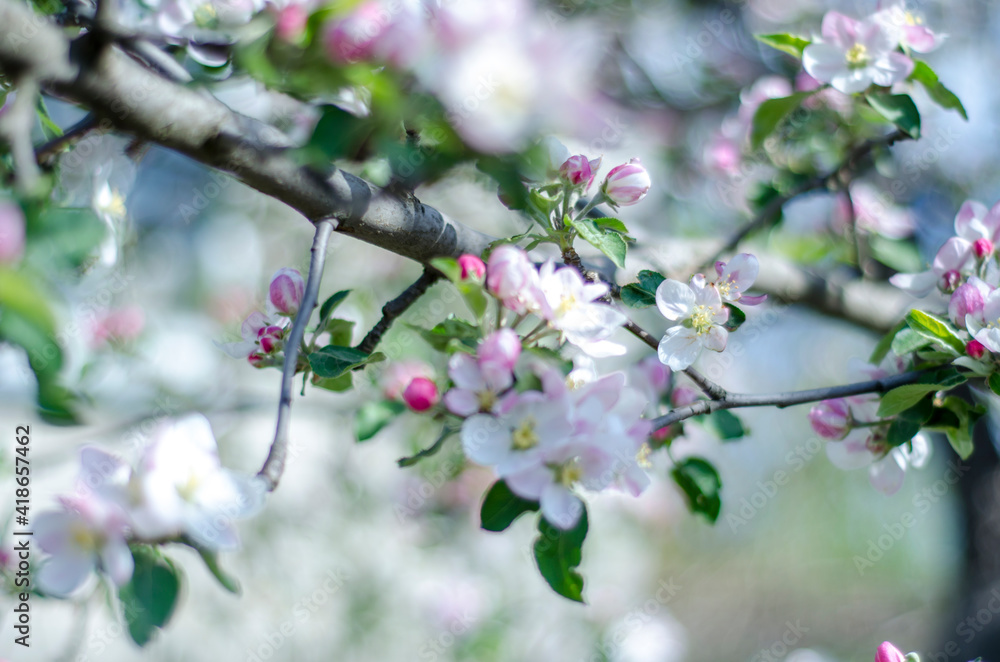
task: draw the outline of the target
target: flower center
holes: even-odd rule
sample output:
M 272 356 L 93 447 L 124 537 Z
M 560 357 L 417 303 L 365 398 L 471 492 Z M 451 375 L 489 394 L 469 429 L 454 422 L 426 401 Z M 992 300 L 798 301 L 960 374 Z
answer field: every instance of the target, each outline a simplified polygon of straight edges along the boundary
M 199 28 L 214 29 L 218 24 L 218 16 L 215 7 L 210 3 L 204 3 L 194 11 L 194 21 Z
M 866 66 L 869 61 L 869 56 L 867 47 L 862 44 L 855 44 L 847 51 L 846 56 L 847 63 L 850 68 L 857 68 Z
M 80 549 L 90 551 L 97 549 L 99 541 L 97 536 L 88 528 L 79 523 L 73 523 L 71 526 L 71 537 L 75 545 Z
M 497 401 L 497 397 L 495 393 L 487 389 L 476 393 L 481 411 L 490 411 Z
M 583 475 L 583 471 L 576 459 L 574 459 L 555 467 L 555 476 L 558 483 L 568 488 L 581 479 Z
M 636 455 L 637 464 L 644 469 L 652 469 L 652 464 L 649 459 L 651 452 L 651 446 L 647 443 L 643 443 L 640 447 Z
M 526 417 L 512 433 L 513 448 L 517 450 L 527 450 L 532 448 L 539 443 L 539 438 L 535 431 L 536 421 L 531 417 Z
M 200 485 L 201 477 L 197 474 L 192 472 L 183 484 L 178 484 L 176 487 L 178 493 L 184 501 L 191 502 Z
M 923 22 L 921 17 L 915 15 L 910 11 L 906 11 L 904 14 L 904 21 L 906 25 L 911 26 L 921 25 Z
M 712 318 L 712 312 L 706 305 L 698 305 L 689 318 L 690 326 L 699 335 L 703 335 L 709 332 L 713 325 Z
M 722 298 L 738 298 L 739 290 L 735 283 L 730 279 L 727 278 L 725 281 L 721 281 L 715 284 L 715 286 Z M 736 294 L 738 297 L 731 297 L 730 294 Z
M 564 294 L 561 298 L 558 306 L 555 312 L 557 316 L 561 317 L 569 313 L 573 308 L 577 306 L 577 298 L 572 294 Z

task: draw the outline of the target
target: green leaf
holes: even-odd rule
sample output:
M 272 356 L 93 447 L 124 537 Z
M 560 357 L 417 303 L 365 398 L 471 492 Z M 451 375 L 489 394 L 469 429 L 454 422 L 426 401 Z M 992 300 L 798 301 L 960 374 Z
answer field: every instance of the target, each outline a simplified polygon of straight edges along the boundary
M 127 623 L 132 640 L 141 647 L 150 642 L 157 630 L 162 629 L 169 621 L 175 610 L 180 589 L 180 576 L 174 565 L 156 550 L 146 545 L 133 545 L 132 549 L 134 568 L 132 576 L 128 583 L 119 589 L 118 595 L 124 611 L 124 618 Z
M 387 400 L 381 400 L 366 403 L 359 408 L 355 417 L 355 435 L 358 442 L 362 442 L 370 439 L 400 414 L 406 410 L 406 406 L 402 402 Z
M 547 347 L 541 346 L 533 346 L 524 349 L 525 352 L 539 357 L 551 363 L 560 369 L 564 376 L 569 374 L 573 368 L 573 361 L 564 357 L 557 351 Z
M 891 345 L 895 337 L 902 329 L 907 328 L 907 323 L 905 319 L 899 322 L 888 332 L 880 339 L 873 351 L 869 359 L 869 363 L 876 365 L 880 364 L 887 355 L 891 348 Z
M 628 229 L 622 221 L 616 218 L 606 217 L 601 217 L 603 218 L 590 219 L 597 227 L 620 233 L 624 235 L 628 236 Z
M 352 290 L 343 290 L 335 293 L 325 300 L 320 309 L 320 320 L 327 320 L 336 308 L 344 301 L 351 291 Z
M 964 460 L 969 458 L 974 451 L 973 436 L 973 429 L 976 423 L 985 412 L 984 408 L 972 406 L 964 400 L 956 396 L 947 396 L 941 406 L 956 416 L 959 422 L 955 427 L 943 429 L 950 443 L 957 454 Z
M 484 291 L 482 283 L 475 280 L 467 280 L 456 283 L 456 286 L 470 310 L 477 320 L 481 320 L 485 314 L 488 306 L 488 299 Z
M 914 60 L 914 69 L 909 79 L 920 82 L 924 87 L 932 100 L 943 108 L 957 111 L 967 122 L 968 118 L 966 110 L 958 97 L 940 82 L 936 73 L 924 61 Z
M 1000 373 L 993 373 L 988 379 L 988 384 L 993 393 L 1000 396 Z
M 691 456 L 677 462 L 671 472 L 672 477 L 686 495 L 689 507 L 693 512 L 703 515 L 712 525 L 716 522 L 721 510 L 721 499 L 720 494 L 722 483 L 717 471 L 706 459 Z
M 946 320 L 920 310 L 913 309 L 908 313 L 906 320 L 910 328 L 948 349 L 954 350 L 957 355 L 962 356 L 965 351 L 965 344 Z
M 566 222 L 577 230 L 579 236 L 609 257 L 616 266 L 624 269 L 627 245 L 621 234 L 598 227 L 594 221 L 587 219 L 572 220 L 567 217 Z
M 444 275 L 447 279 L 453 283 L 457 283 L 461 282 L 461 268 L 455 258 L 448 257 L 432 258 L 430 264 Z
M 911 328 L 906 328 L 899 331 L 892 341 L 891 346 L 893 353 L 900 357 L 924 347 L 935 341 Z
M 921 120 L 919 112 L 911 97 L 905 94 L 896 95 L 872 93 L 865 96 L 869 103 L 877 112 L 911 137 L 915 139 L 920 138 Z
M 656 272 L 648 270 L 643 270 L 638 273 L 639 282 L 625 285 L 621 291 L 621 299 L 626 305 L 636 308 L 642 308 L 655 305 L 655 293 L 658 286 L 665 280 L 664 276 Z
M 330 335 L 330 344 L 342 346 L 347 346 L 351 344 L 353 336 L 353 329 L 356 322 L 336 318 L 326 321 L 325 329 Z
M 539 572 L 555 592 L 571 600 L 583 603 L 582 591 L 584 584 L 583 578 L 576 570 L 582 559 L 582 546 L 588 531 L 588 519 L 586 509 L 581 502 L 582 512 L 579 520 L 573 528 L 565 531 L 553 525 L 542 516 L 539 520 L 538 528 L 540 534 L 534 544 L 534 553 Z
M 350 390 L 353 386 L 353 373 L 348 371 L 338 377 L 326 379 L 314 374 L 309 382 L 315 387 L 320 388 L 334 392 L 344 392 Z
M 718 410 L 705 417 L 704 422 L 707 428 L 711 429 L 721 440 L 728 441 L 738 439 L 747 435 L 748 431 L 738 416 L 727 410 Z
M 725 307 L 729 309 L 730 313 L 729 317 L 724 326 L 730 332 L 737 330 L 746 320 L 746 315 L 741 309 L 731 303 L 725 302 Z
M 352 347 L 329 345 L 308 355 L 309 364 L 314 373 L 324 379 L 334 379 L 359 366 L 384 360 L 385 356 L 378 352 L 369 355 L 362 351 Z
M 480 516 L 482 529 L 493 532 L 500 532 L 505 530 L 522 514 L 539 510 L 539 502 L 523 499 L 512 492 L 504 480 L 498 480 L 489 490 L 485 496 L 481 508 Z
M 798 59 L 802 59 L 802 54 L 805 48 L 811 44 L 810 40 L 784 33 L 779 34 L 755 35 L 755 38 L 762 43 L 792 56 Z
M 218 552 L 213 550 L 208 550 L 196 545 L 190 545 L 197 551 L 210 572 L 223 587 L 231 593 L 238 595 L 242 592 L 239 580 L 221 568 L 218 559 Z
M 31 218 L 27 230 L 27 259 L 45 270 L 58 269 L 79 269 L 85 264 L 106 235 L 107 227 L 91 208 L 65 208 L 47 207 Z
M 449 317 L 429 330 L 413 325 L 407 325 L 416 332 L 437 351 L 445 352 L 453 348 L 454 343 L 461 344 L 471 349 L 475 349 L 481 336 L 480 328 L 460 319 L 453 317 Z
M 814 91 L 798 92 L 786 97 L 770 99 L 761 103 L 754 115 L 751 134 L 751 148 L 755 150 L 759 149 L 767 138 L 773 133 L 787 116 L 798 109 L 806 98 L 812 95 Z
M 356 159 L 361 153 L 365 144 L 373 136 L 376 126 L 373 120 L 366 118 L 360 118 L 336 106 L 328 105 L 323 107 L 322 113 L 305 148 L 306 152 L 315 160 L 322 158 L 328 162 L 340 159 Z
M 910 441 L 921 429 L 921 424 L 900 418 L 897 418 L 890 424 L 887 435 L 887 441 L 892 447 L 900 446 Z
M 917 272 L 922 270 L 925 265 L 917 245 L 910 240 L 893 240 L 877 234 L 868 235 L 868 241 L 873 257 L 883 264 L 901 272 Z
M 914 406 L 929 393 L 950 389 L 966 381 L 965 377 L 952 369 L 936 371 L 922 377 L 919 383 L 900 386 L 887 392 L 883 395 L 878 411 L 878 417 L 889 417 L 894 416 Z

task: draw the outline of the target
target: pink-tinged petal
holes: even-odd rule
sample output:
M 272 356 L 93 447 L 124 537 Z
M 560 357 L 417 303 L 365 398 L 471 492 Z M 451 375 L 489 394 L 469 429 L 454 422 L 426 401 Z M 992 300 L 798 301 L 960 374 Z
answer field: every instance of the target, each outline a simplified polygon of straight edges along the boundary
M 124 484 L 128 479 L 130 468 L 123 460 L 98 448 L 88 446 L 82 448 L 80 452 L 80 482 L 90 488 L 94 488 L 105 485 Z
M 457 263 L 460 268 L 460 278 L 463 280 L 474 279 L 479 280 L 484 277 L 486 268 L 484 263 L 478 256 L 470 254 L 463 254 L 457 259 Z
M 446 407 L 450 412 L 458 416 L 465 417 L 471 416 L 479 411 L 480 407 L 479 399 L 474 392 L 468 390 L 455 388 L 445 393 L 443 400 Z
M 879 59 L 871 65 L 872 77 L 875 84 L 883 86 L 890 86 L 896 83 L 904 80 L 912 73 L 915 66 L 914 61 L 902 53 L 892 52 L 885 57 Z
M 846 64 L 844 50 L 832 44 L 822 43 L 814 43 L 805 48 L 803 54 L 803 67 L 810 76 L 822 83 L 831 83 L 835 77 L 844 71 Z
M 506 458 L 509 452 L 511 443 L 510 430 L 500 420 L 493 416 L 484 414 L 478 414 L 466 419 L 462 426 L 460 435 L 464 452 L 469 459 L 478 464 L 486 466 L 494 465 Z
M 848 425 L 850 413 L 847 402 L 842 398 L 825 400 L 812 407 L 808 415 L 809 420 L 814 431 L 823 438 L 830 440 L 840 440 L 844 438 L 850 429 Z
M 875 457 L 867 448 L 865 435 L 858 433 L 850 436 L 842 441 L 831 441 L 826 444 L 826 452 L 829 459 L 834 466 L 843 470 L 854 470 L 871 465 Z
M 44 593 L 58 597 L 66 597 L 82 586 L 95 569 L 95 559 L 93 555 L 86 555 L 69 551 L 50 558 L 42 565 L 35 578 L 38 586 Z
M 25 244 L 25 220 L 23 212 L 20 206 L 12 203 L 2 202 L 0 206 L 0 263 L 9 263 L 17 261 L 23 253 Z
M 825 14 L 822 22 L 821 33 L 823 40 L 841 48 L 844 51 L 854 45 L 861 25 L 860 21 L 835 11 L 830 11 Z
M 961 271 L 972 259 L 973 255 L 971 242 L 958 237 L 950 237 L 938 251 L 932 264 L 933 271 L 940 276 L 949 271 Z
M 661 362 L 676 371 L 683 370 L 692 365 L 701 353 L 702 345 L 699 336 L 694 330 L 679 326 L 675 326 L 668 330 L 658 346 L 658 356 Z
M 269 325 L 268 319 L 262 312 L 254 311 L 243 321 L 241 328 L 241 335 L 244 341 L 252 342 L 256 342 L 258 335 L 261 330 Z
M 974 338 L 986 348 L 995 353 L 1000 353 L 1000 329 L 995 327 L 991 328 L 983 328 L 976 332 Z
M 108 574 L 116 585 L 121 586 L 128 582 L 132 575 L 134 567 L 134 561 L 130 549 L 123 539 L 108 541 L 100 553 L 100 558 L 103 570 Z
M 63 511 L 46 511 L 34 517 L 33 529 L 35 539 L 42 550 L 51 554 L 59 554 L 70 547 L 72 540 L 70 527 L 79 521 L 79 516 Z
M 510 371 L 515 366 L 522 350 L 521 340 L 517 333 L 508 328 L 503 328 L 492 333 L 483 340 L 478 349 L 479 363 L 493 363 L 505 367 Z
M 895 449 L 880 460 L 872 464 L 869 468 L 869 479 L 872 486 L 877 490 L 887 496 L 891 496 L 900 490 L 905 477 L 905 463 L 899 452 L 898 454 Z
M 987 229 L 989 233 L 988 237 L 995 244 L 1000 243 L 1000 201 L 991 208 L 982 219 L 982 223 Z
M 977 315 L 983 310 L 984 302 L 984 298 L 981 292 L 976 286 L 969 283 L 965 283 L 957 288 L 951 297 L 948 308 L 950 320 L 960 328 L 965 328 L 966 315 Z
M 553 471 L 540 463 L 535 465 L 520 471 L 507 475 L 504 479 L 511 491 L 522 498 L 532 500 L 539 500 L 544 492 L 553 482 Z
M 987 209 L 985 205 L 975 200 L 967 200 L 962 205 L 954 220 L 955 235 L 973 241 L 980 236 L 977 232 L 970 234 L 971 225 L 975 221 L 980 221 L 986 217 L 987 213 Z
M 723 327 L 715 325 L 711 327 L 706 334 L 702 337 L 702 341 L 705 348 L 713 351 L 720 352 L 725 350 L 728 338 L 728 333 Z
M 546 487 L 541 496 L 540 503 L 542 513 L 549 522 L 560 529 L 567 530 L 573 528 L 579 520 L 583 511 L 583 502 L 569 490 L 562 485 L 553 483 Z
M 939 41 L 935 33 L 926 27 L 917 25 L 919 26 L 907 26 L 903 28 L 904 36 L 904 40 L 909 46 L 913 50 L 920 53 L 927 53 L 936 49 L 939 45 Z
M 669 320 L 678 320 L 687 317 L 695 304 L 695 294 L 689 285 L 671 279 L 666 279 L 657 288 L 655 295 L 656 304 L 661 314 Z
M 740 253 L 727 263 L 719 282 L 730 282 L 736 289 L 737 293 L 741 293 L 750 288 L 756 279 L 759 273 L 759 261 L 754 255 L 747 253 Z
M 744 295 L 740 297 L 739 304 L 746 306 L 753 306 L 758 305 L 762 303 L 768 299 L 768 295 L 765 294 L 761 295 Z
M 913 274 L 905 273 L 894 274 L 889 280 L 895 286 L 917 297 L 925 297 L 937 286 L 938 277 L 933 270 Z
M 475 358 L 463 352 L 457 352 L 448 360 L 448 375 L 458 388 L 473 391 L 483 391 L 486 387 L 486 383 L 479 365 Z

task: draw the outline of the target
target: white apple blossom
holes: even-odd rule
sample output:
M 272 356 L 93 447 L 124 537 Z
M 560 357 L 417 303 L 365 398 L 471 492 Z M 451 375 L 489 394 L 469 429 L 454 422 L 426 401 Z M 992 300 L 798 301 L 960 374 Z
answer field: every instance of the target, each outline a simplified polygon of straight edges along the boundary
M 729 312 L 723 305 L 719 292 L 715 287 L 706 284 L 703 276 L 699 274 L 692 278 L 689 284 L 670 279 L 665 280 L 658 286 L 655 296 L 657 306 L 663 317 L 679 323 L 668 330 L 658 346 L 658 355 L 661 361 L 673 370 L 682 370 L 693 364 L 700 354 L 703 347 L 720 352 L 725 349 L 729 332 L 722 326 L 728 320 Z
M 945 40 L 945 35 L 938 35 L 924 24 L 924 18 L 920 13 L 907 8 L 905 0 L 889 0 L 879 3 L 879 9 L 873 17 L 888 33 L 895 41 L 904 47 L 920 53 L 926 53 L 934 50 Z
M 568 341 L 587 353 L 598 357 L 624 354 L 626 348 L 607 340 L 617 329 L 627 322 L 627 317 L 610 305 L 598 301 L 610 291 L 606 284 L 585 281 L 578 271 L 571 267 L 556 268 L 552 261 L 548 261 L 540 268 L 539 285 L 544 298 L 539 314 L 548 321 L 551 327 L 560 331 Z
M 162 423 L 154 433 L 153 441 L 146 450 L 129 484 L 130 511 L 133 530 L 140 538 L 155 539 L 187 535 L 200 545 L 210 549 L 233 549 L 239 545 L 234 525 L 234 520 L 251 516 L 263 506 L 264 486 L 254 477 L 236 473 L 222 467 L 218 458 L 215 439 L 208 420 L 199 414 Z
M 803 65 L 806 71 L 817 80 L 831 84 L 834 89 L 847 94 L 861 92 L 873 84 L 887 86 L 905 80 L 913 70 L 914 64 L 911 59 L 895 50 L 898 43 L 879 22 L 871 18 L 860 21 L 831 10 L 824 17 L 821 30 L 821 40 L 806 47 L 803 53 Z

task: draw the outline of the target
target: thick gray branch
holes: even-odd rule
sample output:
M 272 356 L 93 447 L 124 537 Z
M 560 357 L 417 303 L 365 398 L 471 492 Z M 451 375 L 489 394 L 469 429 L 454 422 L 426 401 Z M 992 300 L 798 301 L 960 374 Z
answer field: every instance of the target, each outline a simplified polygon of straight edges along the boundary
M 110 119 L 117 129 L 175 150 L 205 164 L 230 173 L 247 184 L 291 206 L 314 222 L 328 217 L 339 221 L 338 231 L 424 263 L 436 256 L 456 256 L 464 252 L 480 254 L 492 238 L 442 217 L 440 213 L 412 198 L 399 197 L 340 170 L 329 177 L 302 166 L 289 155 L 290 144 L 282 133 L 267 125 L 234 112 L 206 92 L 169 82 L 130 57 L 118 47 L 99 48 L 89 34 L 70 43 L 62 31 L 15 0 L 0 0 L 0 70 L 10 75 L 30 72 L 47 90 L 88 107 L 97 117 Z

